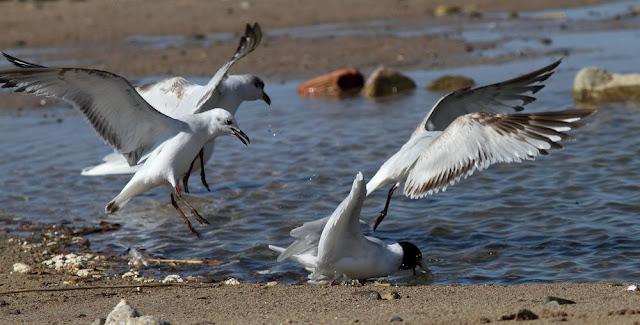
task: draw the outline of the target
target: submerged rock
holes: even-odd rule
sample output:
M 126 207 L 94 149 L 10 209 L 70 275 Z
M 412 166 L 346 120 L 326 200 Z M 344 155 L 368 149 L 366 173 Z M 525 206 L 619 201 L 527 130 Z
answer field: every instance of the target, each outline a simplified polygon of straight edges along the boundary
M 116 325 L 120 324 L 137 325 L 170 325 L 170 322 L 162 320 L 158 317 L 154 316 L 141 316 L 139 312 L 129 304 L 126 300 L 122 299 L 116 306 L 109 314 L 106 319 L 104 323 L 106 325 Z
M 438 5 L 434 10 L 434 15 L 438 17 L 448 16 L 451 15 L 460 14 L 462 11 L 461 7 L 460 7 L 456 5 Z
M 377 68 L 367 80 L 364 87 L 364 94 L 369 97 L 375 98 L 391 96 L 415 89 L 416 85 L 414 81 L 406 76 L 395 70 L 382 66 Z
M 464 76 L 458 75 L 444 75 L 432 81 L 427 87 L 428 90 L 433 91 L 447 92 L 461 89 L 469 87 L 474 87 L 475 83 L 473 79 Z
M 364 84 L 364 77 L 356 68 L 344 68 L 314 78 L 304 82 L 297 88 L 298 93 L 303 96 L 312 97 L 341 97 L 356 94 L 361 90 Z
M 619 102 L 624 101 L 640 101 L 640 74 L 619 74 L 611 73 L 604 69 L 595 67 L 587 67 L 579 71 L 574 79 L 573 92 L 573 96 L 576 102 L 591 103 Z

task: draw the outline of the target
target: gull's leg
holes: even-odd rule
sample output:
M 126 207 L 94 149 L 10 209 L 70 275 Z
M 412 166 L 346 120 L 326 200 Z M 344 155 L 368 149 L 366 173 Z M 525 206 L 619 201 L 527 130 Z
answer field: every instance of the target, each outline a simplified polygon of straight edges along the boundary
M 204 160 L 203 155 L 204 157 L 203 149 L 201 149 L 199 153 L 200 166 L 201 168 L 200 173 L 201 181 L 202 183 L 209 192 L 211 192 L 210 188 L 206 180 L 204 165 Z
M 183 177 L 182 182 L 183 180 L 184 191 L 187 193 L 189 193 L 188 182 L 190 175 L 192 171 L 193 166 L 195 162 L 195 157 L 191 164 L 188 171 L 187 172 Z
M 178 211 L 180 215 L 183 219 L 190 231 L 196 235 L 198 237 L 200 237 L 199 233 L 193 228 L 191 223 L 182 210 L 178 205 L 176 201 L 173 193 L 170 194 L 171 198 L 171 202 L 174 208 Z M 179 185 L 176 185 L 176 188 L 179 189 Z M 178 193 L 178 197 L 180 197 L 179 195 Z
M 396 182 L 390 189 L 388 193 L 385 205 L 383 209 L 378 216 L 374 224 L 373 229 L 375 231 L 379 225 L 383 220 L 387 214 L 390 203 L 390 201 L 394 192 L 397 189 L 398 185 Z
M 178 195 L 178 198 L 184 203 L 185 203 L 194 217 L 199 223 L 204 224 L 210 224 L 206 219 L 202 217 L 199 213 L 185 198 L 180 195 Z

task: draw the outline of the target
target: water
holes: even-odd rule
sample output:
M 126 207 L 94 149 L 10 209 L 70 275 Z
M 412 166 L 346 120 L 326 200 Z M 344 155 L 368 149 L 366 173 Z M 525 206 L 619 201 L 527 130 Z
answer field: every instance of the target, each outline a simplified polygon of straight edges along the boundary
M 213 258 L 231 262 L 218 267 L 182 269 L 185 273 L 200 274 L 219 281 L 231 276 L 247 281 L 276 280 L 287 283 L 302 281 L 307 274 L 295 263 L 275 263 L 276 255 L 267 249 L 266 244 L 288 245 L 288 231 L 302 223 L 328 215 L 347 194 L 357 171 L 363 171 L 366 178 L 371 177 L 382 162 L 400 147 L 439 95 L 422 90 L 427 82 L 444 73 L 459 73 L 474 77 L 479 84 L 503 80 L 551 62 L 555 56 L 498 65 L 485 65 L 455 69 L 408 72 L 420 87 L 412 94 L 388 101 L 374 102 L 358 97 L 339 101 L 298 98 L 294 89 L 300 81 L 267 82 L 267 90 L 274 103 L 268 110 L 262 102 L 244 104 L 237 115 L 240 125 L 253 141 L 248 148 L 231 137 L 220 139 L 213 160 L 206 166 L 213 193 L 207 193 L 195 176 L 190 183 L 193 193 L 189 198 L 212 225 L 198 228 L 203 239 L 192 236 L 169 203 L 168 193 L 160 188 L 132 200 L 119 215 L 104 216 L 103 207 L 127 182 L 127 176 L 93 178 L 79 176 L 81 168 L 98 162 L 109 150 L 75 111 L 61 108 L 47 113 L 28 113 L 18 116 L 0 116 L 2 139 L 0 143 L 0 204 L 3 210 L 37 222 L 71 221 L 80 224 L 94 224 L 101 220 L 124 224 L 120 231 L 89 236 L 93 249 L 124 255 L 128 247 L 144 247 L 149 253 L 166 258 Z M 603 107 L 587 126 L 574 132 L 577 142 L 566 143 L 565 148 L 533 162 L 494 166 L 436 195 L 418 201 L 396 196 L 388 216 L 376 235 L 390 241 L 408 240 L 420 246 L 436 283 L 513 283 L 555 281 L 637 280 L 640 275 L 640 223 L 636 220 L 640 209 L 640 140 L 636 135 L 640 119 L 640 104 L 622 104 Z M 571 80 L 580 67 L 597 64 L 618 72 L 630 72 L 637 66 L 640 33 L 633 30 L 592 33 L 554 33 L 553 44 L 586 50 L 569 55 L 528 110 L 535 111 L 573 107 L 570 95 Z M 384 203 L 385 189 L 369 197 L 362 214 L 365 219 L 374 218 Z

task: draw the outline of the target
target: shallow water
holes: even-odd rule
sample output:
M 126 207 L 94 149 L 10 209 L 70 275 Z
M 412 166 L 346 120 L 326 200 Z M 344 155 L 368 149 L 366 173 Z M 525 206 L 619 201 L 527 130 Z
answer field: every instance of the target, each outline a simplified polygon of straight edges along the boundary
M 90 236 L 92 248 L 124 255 L 128 247 L 144 247 L 148 253 L 167 258 L 213 258 L 232 262 L 216 268 L 182 270 L 220 280 L 234 275 L 244 281 L 277 280 L 283 282 L 301 282 L 307 274 L 294 263 L 275 263 L 275 254 L 268 250 L 266 244 L 288 245 L 288 231 L 304 222 L 329 215 L 348 192 L 356 173 L 361 170 L 368 179 L 382 162 L 401 146 L 439 95 L 422 90 L 427 82 L 444 73 L 460 73 L 473 77 L 479 84 L 506 79 L 551 62 L 554 56 L 499 65 L 487 65 L 455 69 L 409 72 L 420 87 L 410 95 L 378 103 L 359 97 L 338 101 L 299 98 L 294 91 L 299 81 L 266 82 L 273 104 L 268 110 L 263 103 L 245 103 L 237 115 L 241 127 L 253 140 L 248 148 L 234 138 L 220 139 L 214 157 L 206 167 L 213 194 L 205 191 L 194 176 L 190 183 L 194 193 L 189 197 L 212 225 L 198 228 L 203 239 L 192 237 L 170 204 L 167 192 L 161 188 L 133 200 L 117 215 L 105 216 L 102 208 L 126 183 L 128 176 L 82 177 L 78 172 L 110 151 L 75 111 L 61 108 L 47 113 L 29 113 L 19 116 L 0 116 L 0 153 L 0 206 L 28 221 L 94 223 L 100 220 L 123 223 L 123 228 L 116 232 Z M 422 200 L 410 200 L 396 195 L 389 214 L 376 235 L 389 241 L 408 240 L 420 246 L 436 283 L 514 283 L 548 281 L 636 280 L 640 275 L 640 224 L 637 219 L 640 207 L 640 138 L 636 135 L 640 122 L 640 105 L 622 104 L 603 107 L 587 126 L 572 133 L 578 140 L 536 161 L 510 165 L 496 165 L 436 195 Z M 551 36 L 554 45 L 582 49 L 566 59 L 533 104 L 526 108 L 531 111 L 560 109 L 574 105 L 570 96 L 571 80 L 581 66 L 598 65 L 620 72 L 637 70 L 640 33 L 635 31 L 611 31 L 597 33 L 559 33 Z M 384 203 L 386 191 L 382 189 L 367 200 L 362 218 L 373 219 Z

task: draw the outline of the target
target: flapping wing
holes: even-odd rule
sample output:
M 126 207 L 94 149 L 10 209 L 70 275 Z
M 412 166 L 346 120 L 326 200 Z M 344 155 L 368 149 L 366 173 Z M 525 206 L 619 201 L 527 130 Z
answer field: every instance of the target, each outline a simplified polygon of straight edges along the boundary
M 411 198 L 420 198 L 447 188 L 476 171 L 485 169 L 497 162 L 517 162 L 533 159 L 539 155 L 545 155 L 549 149 L 561 148 L 559 141 L 570 138 L 565 132 L 583 125 L 579 121 L 594 111 L 585 109 L 574 109 L 565 111 L 522 114 L 501 114 L 482 112 L 467 114 L 456 119 L 417 159 L 404 184 L 404 194 Z
M 44 66 L 40 65 L 23 60 L 12 56 L 6 53 L 2 52 L 2 54 L 9 62 L 13 64 L 17 67 L 24 68 L 47 68 Z
M 562 60 L 558 60 L 551 64 L 542 68 L 512 79 L 498 83 L 480 87 L 463 89 L 450 93 L 439 100 L 418 127 L 414 134 L 424 131 L 442 131 L 458 117 L 468 113 L 479 112 L 508 113 L 517 112 L 523 110 L 524 106 L 536 100 L 533 96 L 545 86 L 542 82 L 548 79 Z
M 22 92 L 42 96 L 59 98 L 70 103 L 82 112 L 100 136 L 108 143 L 126 157 L 129 165 L 135 165 L 143 155 L 149 152 L 171 132 L 179 129 L 181 123 L 159 112 L 152 107 L 140 96 L 126 79 L 112 73 L 98 70 L 74 68 L 23 68 L 10 70 L 0 71 L 0 85 L 14 92 Z
M 322 232 L 318 249 L 318 260 L 323 260 L 331 256 L 341 255 L 341 250 L 348 249 L 360 240 L 365 239 L 360 229 L 360 215 L 362 206 L 366 197 L 366 185 L 362 173 L 358 173 L 352 185 L 350 193 L 340 204 L 329 218 Z
M 201 112 L 205 110 L 204 104 L 215 94 L 219 85 L 227 76 L 228 70 L 239 60 L 257 48 L 261 41 L 262 37 L 262 32 L 258 23 L 254 23 L 253 26 L 249 24 L 246 25 L 246 29 L 244 34 L 241 38 L 237 50 L 229 61 L 220 68 L 208 83 L 202 90 L 202 94 L 196 105 L 197 109 L 195 113 Z

